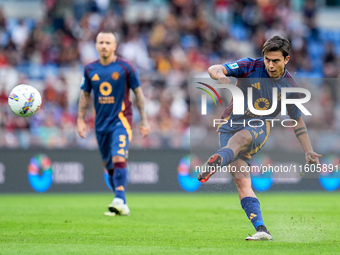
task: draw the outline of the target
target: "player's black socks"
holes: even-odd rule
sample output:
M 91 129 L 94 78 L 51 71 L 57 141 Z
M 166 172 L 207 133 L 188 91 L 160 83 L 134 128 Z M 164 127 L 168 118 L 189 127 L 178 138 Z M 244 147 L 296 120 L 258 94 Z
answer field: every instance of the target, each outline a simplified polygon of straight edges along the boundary
M 256 231 L 261 232 L 268 232 L 267 228 L 263 225 L 261 225 L 257 227 L 256 230 Z

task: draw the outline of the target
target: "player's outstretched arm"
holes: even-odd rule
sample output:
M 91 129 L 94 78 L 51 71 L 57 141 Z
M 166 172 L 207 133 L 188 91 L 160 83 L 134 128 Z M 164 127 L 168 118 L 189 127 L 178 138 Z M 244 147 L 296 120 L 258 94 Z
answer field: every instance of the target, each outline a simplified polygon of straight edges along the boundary
M 208 68 L 208 72 L 211 78 L 217 80 L 219 84 L 230 84 L 231 82 L 229 78 L 225 76 L 229 75 L 228 74 L 227 69 L 222 65 L 213 65 Z
M 81 90 L 81 92 L 78 107 L 77 127 L 78 134 L 83 138 L 86 138 L 88 134 L 88 128 L 85 122 L 84 117 L 85 119 L 85 114 L 88 108 L 90 101 L 90 93 L 86 92 L 83 90 Z
M 323 156 L 319 154 L 315 152 L 314 152 L 311 144 L 307 129 L 302 117 L 301 117 L 296 120 L 297 124 L 293 129 L 297 138 L 299 141 L 305 153 L 306 164 L 315 163 L 319 164 L 319 157 Z
M 142 136 L 143 138 L 147 136 L 149 134 L 150 128 L 150 127 L 147 120 L 144 108 L 145 103 L 144 102 L 144 96 L 141 88 L 139 87 L 137 87 L 134 91 L 136 98 L 136 104 L 140 114 L 141 121 L 139 125 L 139 132 Z

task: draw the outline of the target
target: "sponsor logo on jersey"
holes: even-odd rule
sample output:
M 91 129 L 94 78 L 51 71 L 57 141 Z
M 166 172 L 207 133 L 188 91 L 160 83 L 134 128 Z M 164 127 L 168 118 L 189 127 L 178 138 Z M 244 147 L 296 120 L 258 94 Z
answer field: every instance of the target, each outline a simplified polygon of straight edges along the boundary
M 108 82 L 102 82 L 99 87 L 99 89 L 100 93 L 104 96 L 107 96 L 111 94 L 112 90 L 112 85 Z

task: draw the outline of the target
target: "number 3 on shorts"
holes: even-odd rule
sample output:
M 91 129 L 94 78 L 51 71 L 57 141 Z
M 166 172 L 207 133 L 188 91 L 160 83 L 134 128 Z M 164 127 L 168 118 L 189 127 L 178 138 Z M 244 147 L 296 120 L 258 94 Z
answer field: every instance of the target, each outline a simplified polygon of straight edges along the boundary
M 122 149 L 118 150 L 118 152 L 116 153 L 123 155 L 125 155 L 124 147 L 126 146 L 126 136 L 124 135 L 119 135 L 119 140 L 120 142 L 119 147 Z

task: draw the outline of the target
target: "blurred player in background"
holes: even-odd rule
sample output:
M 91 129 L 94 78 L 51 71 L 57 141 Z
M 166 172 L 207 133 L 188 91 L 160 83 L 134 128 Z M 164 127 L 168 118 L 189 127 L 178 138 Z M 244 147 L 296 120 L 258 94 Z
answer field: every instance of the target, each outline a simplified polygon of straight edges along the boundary
M 85 66 L 84 78 L 81 87 L 81 92 L 78 109 L 77 129 L 79 134 L 82 138 L 86 138 L 88 133 L 88 128 L 84 120 L 85 114 L 90 102 L 90 94 L 93 90 L 95 114 L 96 112 L 95 125 L 96 136 L 104 166 L 108 170 L 109 182 L 115 195 L 111 204 L 109 204 L 109 211 L 104 214 L 108 216 L 125 215 L 129 215 L 130 211 L 126 201 L 125 193 L 127 176 L 127 166 L 128 150 L 132 137 L 132 115 L 131 102 L 129 92 L 131 88 L 136 95 L 136 103 L 140 114 L 141 120 L 139 127 L 139 131 L 143 138 L 147 136 L 150 130 L 144 109 L 144 98 L 139 79 L 134 69 L 129 63 L 115 55 L 115 52 L 117 47 L 115 34 L 109 31 L 102 31 L 97 35 L 96 42 L 96 47 L 100 57 L 99 60 Z
M 253 59 L 249 58 L 245 58 L 232 63 L 226 63 L 222 65 L 212 65 L 208 70 L 210 76 L 221 84 L 226 84 L 231 82 L 227 76 L 245 79 L 238 79 L 237 85 L 243 92 L 245 99 L 244 101 L 245 111 L 244 115 L 232 115 L 233 103 L 225 110 L 222 117 L 229 122 L 219 126 L 218 130 L 221 150 L 220 148 L 216 154 L 212 155 L 202 167 L 198 178 L 201 182 L 205 182 L 215 173 L 218 168 L 230 165 L 237 169 L 237 173 L 232 173 L 234 181 L 237 187 L 242 207 L 251 221 L 257 232 L 253 235 L 246 238 L 246 240 L 272 240 L 272 237 L 265 225 L 262 216 L 259 202 L 251 186 L 251 182 L 250 173 L 239 171 L 250 165 L 250 158 L 260 150 L 268 139 L 270 132 L 271 122 L 264 119 L 273 119 L 281 112 L 281 88 L 286 87 L 296 87 L 295 82 L 290 74 L 285 68 L 290 58 L 289 54 L 290 44 L 288 40 L 278 36 L 274 36 L 266 41 L 262 49 L 263 58 Z M 319 163 L 320 154 L 314 153 L 305 124 L 302 118 L 300 109 L 294 105 L 287 105 L 288 114 L 297 124 L 293 129 L 305 153 L 305 159 L 307 164 L 312 163 Z M 252 114 L 249 110 L 247 100 L 247 88 L 252 86 L 253 94 L 254 107 L 260 110 L 266 110 L 273 104 L 273 96 L 272 92 L 274 87 L 278 89 L 278 105 L 276 110 L 271 115 L 259 116 Z M 253 121 L 252 126 L 236 124 L 230 125 L 231 121 L 242 124 L 255 119 L 260 119 L 265 123 L 262 127 L 259 122 Z M 297 93 L 287 93 L 287 98 L 297 98 Z

